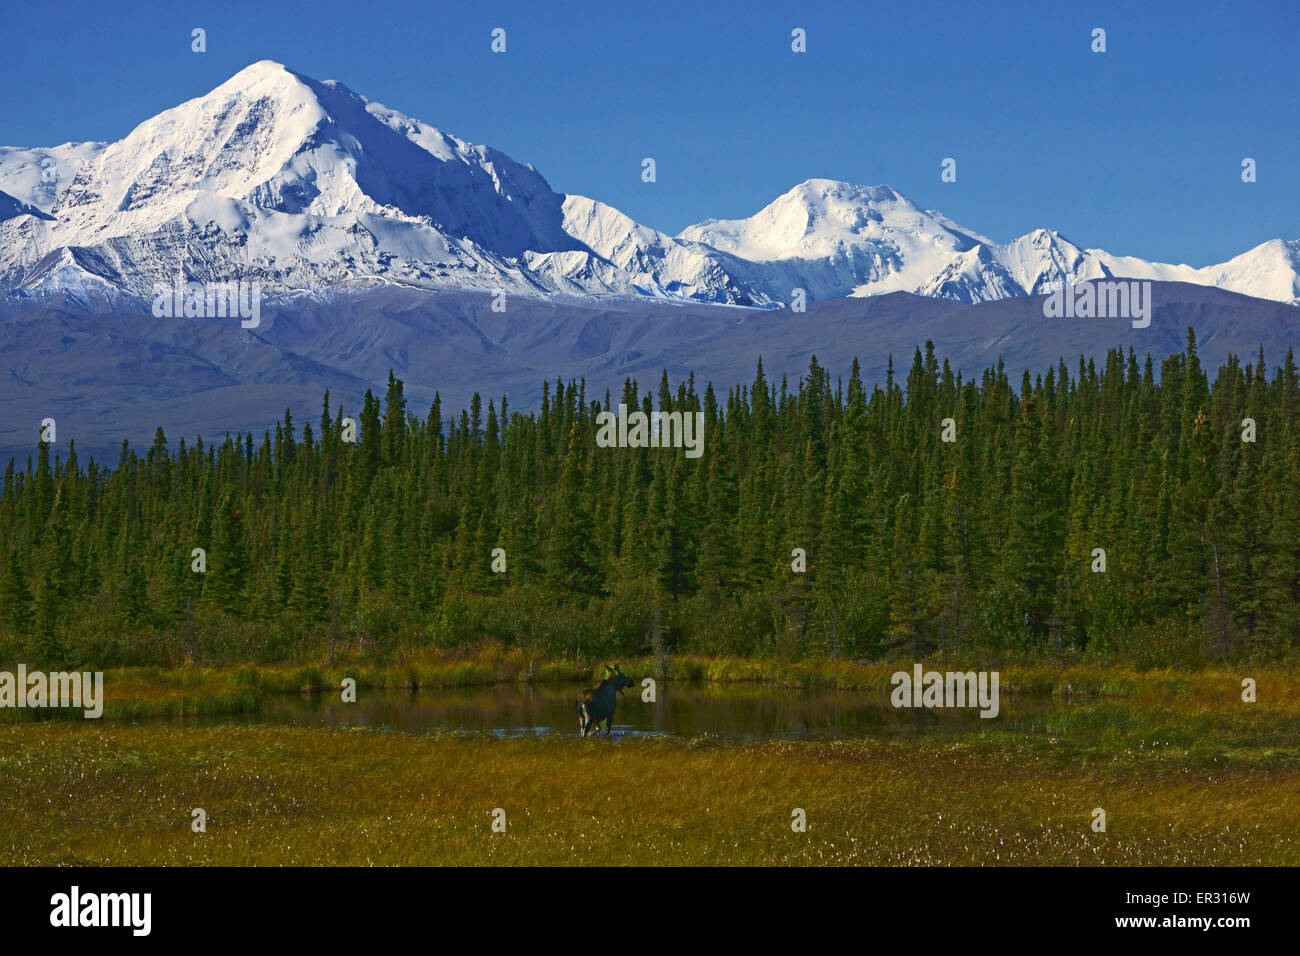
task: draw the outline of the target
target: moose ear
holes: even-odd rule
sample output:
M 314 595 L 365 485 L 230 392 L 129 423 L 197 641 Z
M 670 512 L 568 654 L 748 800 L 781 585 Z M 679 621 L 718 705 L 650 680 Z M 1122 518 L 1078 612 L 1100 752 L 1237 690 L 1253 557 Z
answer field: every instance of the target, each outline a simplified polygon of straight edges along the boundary
M 614 669 L 608 664 L 606 664 L 605 667 L 607 673 L 613 673 Z

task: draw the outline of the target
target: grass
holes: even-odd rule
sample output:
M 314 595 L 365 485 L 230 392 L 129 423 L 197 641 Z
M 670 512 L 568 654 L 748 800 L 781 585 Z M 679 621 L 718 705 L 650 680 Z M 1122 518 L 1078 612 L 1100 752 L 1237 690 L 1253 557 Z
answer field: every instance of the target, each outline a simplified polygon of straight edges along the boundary
M 363 690 L 591 679 L 589 663 L 531 660 L 517 650 L 488 648 L 472 653 L 427 652 L 383 665 L 350 660 L 281 667 L 134 669 L 107 673 L 104 720 L 0 720 L 0 864 L 290 864 L 841 864 L 1300 865 L 1300 673 L 1274 667 L 1142 671 L 1122 666 L 1034 661 L 927 663 L 927 669 L 998 668 L 1004 694 L 1057 699 L 1057 708 L 1027 709 L 992 732 L 901 742 L 876 741 L 732 743 L 716 738 L 523 739 L 240 724 L 233 715 L 258 711 L 276 694 L 332 692 L 347 675 Z M 891 674 L 909 663 L 671 658 L 662 669 L 649 660 L 621 662 L 631 675 L 886 692 Z M 212 715 L 224 722 L 199 726 L 148 726 L 120 718 L 169 718 Z M 1241 702 L 1241 677 L 1258 681 L 1258 703 Z M 190 832 L 192 808 L 207 811 L 208 832 Z M 491 810 L 506 810 L 507 832 L 491 832 Z M 807 833 L 789 827 L 794 808 L 807 811 Z M 1107 811 L 1107 832 L 1092 832 L 1093 808 Z
M 705 739 L 509 739 L 250 726 L 188 728 L 49 722 L 0 727 L 0 864 L 289 864 L 835 864 L 1294 865 L 1300 862 L 1300 765 L 1295 761 L 1244 760 L 1217 767 L 1166 754 L 1071 755 L 1043 740 L 982 747 L 969 742 L 778 742 L 732 746 Z M 208 832 L 191 833 L 191 809 L 207 811 Z M 791 831 L 793 809 L 807 811 L 807 833 Z M 1092 832 L 1092 810 L 1107 811 L 1107 833 Z M 493 834 L 491 812 L 506 811 L 507 831 Z

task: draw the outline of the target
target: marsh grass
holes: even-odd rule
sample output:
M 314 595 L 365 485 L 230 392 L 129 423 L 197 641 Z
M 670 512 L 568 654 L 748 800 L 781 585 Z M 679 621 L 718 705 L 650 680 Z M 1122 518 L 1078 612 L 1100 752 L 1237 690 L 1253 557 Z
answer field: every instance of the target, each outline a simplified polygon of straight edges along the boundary
M 1294 864 L 1300 862 L 1300 768 L 1294 760 L 1246 759 L 1216 766 L 1180 755 L 1125 752 L 1082 758 L 1042 739 L 1016 737 L 1003 742 L 777 742 L 737 745 L 706 739 L 525 739 L 249 726 L 161 728 L 50 722 L 0 727 L 0 864 L 60 863 L 242 865 L 371 864 L 1041 864 L 1045 865 Z M 1107 809 L 1108 833 L 1093 833 L 1090 826 L 1093 807 Z M 193 807 L 207 810 L 208 833 L 190 832 Z M 791 832 L 791 810 L 806 809 L 808 832 Z M 506 810 L 507 833 L 491 833 L 491 811 Z
M 232 667 L 124 668 L 105 673 L 106 717 L 166 717 L 191 714 L 212 716 L 256 712 L 267 695 L 318 694 L 337 691 L 345 677 L 355 679 L 358 689 L 427 690 L 509 683 L 595 682 L 603 673 L 604 661 L 538 658 L 522 649 L 487 643 L 471 650 L 424 649 L 385 664 L 347 657 L 292 666 L 246 665 Z M 1300 671 L 1278 667 L 1248 666 L 1191 670 L 1158 669 L 1140 670 L 1118 663 L 1054 662 L 1042 659 L 929 660 L 923 662 L 926 670 L 998 670 L 1002 694 L 1053 697 L 1066 700 L 1123 699 L 1147 710 L 1165 703 L 1183 714 L 1205 709 L 1220 710 L 1240 704 L 1241 676 L 1253 676 L 1259 684 L 1260 709 L 1300 715 Z M 652 657 L 625 659 L 619 662 L 627 674 L 671 681 L 762 684 L 784 688 L 829 689 L 889 692 L 891 675 L 900 670 L 911 672 L 912 661 L 857 662 L 848 660 L 670 656 L 661 661 Z M 0 721 L 17 712 L 0 710 Z
M 935 864 L 1300 865 L 1300 674 L 1276 668 L 1161 670 L 1035 662 L 926 662 L 927 670 L 999 668 L 1004 693 L 1056 697 L 1063 706 L 1017 719 L 1012 731 L 900 742 L 870 741 L 737 743 L 705 734 L 694 738 L 524 739 L 239 724 L 237 715 L 257 711 L 274 695 L 334 692 L 345 675 L 356 679 L 360 690 L 593 679 L 591 662 L 534 660 L 514 651 L 490 648 L 471 654 L 432 653 L 381 666 L 346 659 L 297 667 L 134 669 L 107 673 L 105 720 L 0 721 L 0 864 Z M 667 680 L 758 681 L 780 686 L 888 691 L 889 676 L 910 663 L 670 658 L 656 675 Z M 200 726 L 150 726 L 112 719 L 212 715 L 223 722 Z M 792 833 L 789 814 L 796 806 L 808 811 L 808 833 Z M 1258 680 L 1259 702 L 1241 702 L 1242 675 Z M 498 806 L 507 811 L 508 832 L 492 834 L 490 812 Z M 193 807 L 207 810 L 208 833 L 189 831 Z M 651 660 L 623 661 L 627 674 L 656 674 Z M 1091 832 L 1092 808 L 1107 810 L 1108 833 Z

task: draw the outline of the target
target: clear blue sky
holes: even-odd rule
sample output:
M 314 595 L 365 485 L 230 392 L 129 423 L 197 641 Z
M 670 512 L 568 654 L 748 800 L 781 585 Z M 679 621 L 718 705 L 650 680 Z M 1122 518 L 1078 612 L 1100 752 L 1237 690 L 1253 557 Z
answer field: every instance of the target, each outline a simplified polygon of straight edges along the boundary
M 1080 244 L 1151 259 L 1203 265 L 1228 258 L 1269 238 L 1300 238 L 1300 4 L 1293 0 L 1090 3 L 911 1 L 895 3 L 537 2 L 162 2 L 61 1 L 5 4 L 5 55 L 0 61 L 0 144 L 30 146 L 121 138 L 143 119 L 212 88 L 252 61 L 271 58 L 318 79 L 336 79 L 370 98 L 538 168 L 557 191 L 590 194 L 667 233 L 704 218 L 746 217 L 794 184 L 814 176 L 893 186 L 917 202 L 1001 242 L 1044 225 Z M 498 25 L 508 30 L 505 55 L 489 52 L 489 32 Z M 1242 184 L 1239 163 L 1248 156 L 1258 160 L 1258 183 Z M 190 53 L 190 29 L 206 28 L 208 53 Z M 958 159 L 957 183 L 939 182 L 942 158 Z M 1106 28 L 1108 53 L 1089 52 L 1092 28 Z M 640 160 L 657 159 L 658 183 L 641 183 Z M 807 30 L 808 53 L 790 51 L 790 30 Z

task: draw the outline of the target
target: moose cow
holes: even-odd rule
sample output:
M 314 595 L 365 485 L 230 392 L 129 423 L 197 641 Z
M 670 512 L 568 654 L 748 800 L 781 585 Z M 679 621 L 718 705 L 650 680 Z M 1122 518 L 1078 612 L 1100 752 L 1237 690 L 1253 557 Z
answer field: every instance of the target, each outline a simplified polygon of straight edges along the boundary
M 581 736 L 585 738 L 594 727 L 595 732 L 599 732 L 599 725 L 602 720 L 606 722 L 605 732 L 608 736 L 612 727 L 612 720 L 617 700 L 617 694 L 634 685 L 634 681 L 622 673 L 620 666 L 616 663 L 613 667 L 605 664 L 607 677 L 601 681 L 597 688 L 583 692 L 578 696 L 579 727 Z

